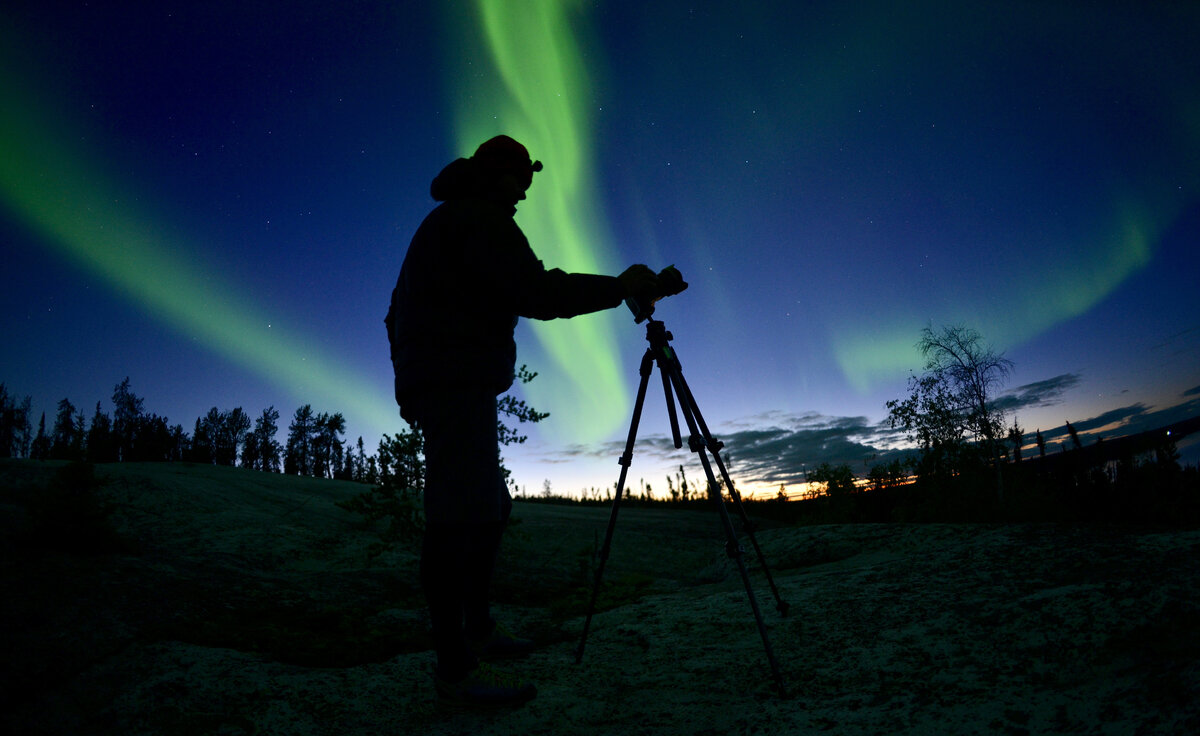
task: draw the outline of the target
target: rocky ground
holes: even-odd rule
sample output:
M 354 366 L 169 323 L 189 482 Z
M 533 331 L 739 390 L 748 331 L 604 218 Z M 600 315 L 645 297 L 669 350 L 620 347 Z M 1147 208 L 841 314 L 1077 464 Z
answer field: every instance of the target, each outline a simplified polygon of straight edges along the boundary
M 116 535 L 72 544 L 82 534 L 41 505 L 55 467 L 36 463 L 0 461 L 0 546 L 3 731 L 24 734 L 656 734 L 1200 734 L 1200 531 L 1052 525 L 877 525 L 765 528 L 757 535 L 790 614 L 783 618 L 751 551 L 752 581 L 787 688 L 780 697 L 739 573 L 725 554 L 715 513 L 623 508 L 606 577 L 605 610 L 595 617 L 582 665 L 574 662 L 591 565 L 608 517 L 608 509 L 517 504 L 515 526 L 506 541 L 496 593 L 499 618 L 543 643 L 535 655 L 510 667 L 538 684 L 539 697 L 521 709 L 490 713 L 452 711 L 436 704 L 429 678 L 432 660 L 411 550 L 397 549 L 369 563 L 365 552 L 377 535 L 334 503 L 362 490 L 354 485 L 186 465 L 100 466 L 96 472 Z

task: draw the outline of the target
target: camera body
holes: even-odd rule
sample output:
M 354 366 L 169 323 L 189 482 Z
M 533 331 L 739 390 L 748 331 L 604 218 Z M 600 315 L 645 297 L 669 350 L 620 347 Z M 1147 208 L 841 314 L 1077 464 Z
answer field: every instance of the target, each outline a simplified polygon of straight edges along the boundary
M 672 265 L 665 268 L 657 274 L 657 288 L 651 293 L 632 295 L 625 300 L 635 319 L 635 323 L 640 323 L 654 314 L 654 304 L 663 298 L 677 294 L 686 289 L 688 285 L 683 279 L 680 271 Z

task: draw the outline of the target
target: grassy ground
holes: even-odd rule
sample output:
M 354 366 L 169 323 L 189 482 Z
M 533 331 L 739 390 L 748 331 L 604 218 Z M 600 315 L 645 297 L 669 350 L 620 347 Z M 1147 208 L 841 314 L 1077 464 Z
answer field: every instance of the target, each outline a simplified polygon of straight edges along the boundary
M 0 631 L 4 632 L 0 677 L 5 732 L 37 734 L 713 733 L 1191 733 L 1200 726 L 1200 531 L 1053 525 L 839 525 L 765 528 L 758 536 L 792 614 L 781 619 L 761 572 L 753 572 L 754 589 L 790 694 L 779 698 L 740 577 L 727 555 L 715 512 L 622 508 L 601 603 L 581 666 L 573 658 L 608 509 L 519 503 L 503 550 L 495 594 L 499 616 L 543 645 L 513 669 L 539 685 L 539 698 L 517 712 L 451 713 L 436 705 L 428 675 L 432 660 L 413 550 L 400 547 L 372 560 L 367 553 L 378 533 L 335 504 L 363 490 L 352 484 L 182 464 L 97 466 L 92 475 L 54 463 L 0 460 Z

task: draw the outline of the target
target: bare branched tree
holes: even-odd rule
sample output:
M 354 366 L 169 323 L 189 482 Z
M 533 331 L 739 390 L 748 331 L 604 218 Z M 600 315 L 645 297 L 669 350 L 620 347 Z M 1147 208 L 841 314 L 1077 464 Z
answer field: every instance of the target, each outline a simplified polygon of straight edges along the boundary
M 1013 363 L 982 342 L 982 337 L 976 330 L 960 325 L 942 327 L 937 333 L 930 327 L 923 328 L 917 348 L 926 360 L 924 368 L 927 375 L 936 376 L 957 399 L 962 411 L 963 427 L 976 441 L 992 445 L 1002 436 L 1005 422 L 1001 411 L 990 405 L 994 392 L 1010 374 Z
M 1012 363 L 983 342 L 982 336 L 976 330 L 960 325 L 942 327 L 936 331 L 930 326 L 922 331 L 917 347 L 925 359 L 924 374 L 910 378 L 910 397 L 887 402 L 891 426 L 903 428 L 924 452 L 932 472 L 956 472 L 955 464 L 965 448 L 972 444 L 996 465 L 998 494 L 1002 495 L 999 471 L 1000 443 L 1006 433 L 1004 412 L 993 405 L 993 394 L 1011 372 Z

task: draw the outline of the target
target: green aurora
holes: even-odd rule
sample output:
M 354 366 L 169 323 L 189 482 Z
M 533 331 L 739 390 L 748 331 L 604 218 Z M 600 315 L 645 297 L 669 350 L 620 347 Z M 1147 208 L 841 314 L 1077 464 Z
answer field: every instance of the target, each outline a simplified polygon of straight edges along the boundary
M 618 267 L 611 257 L 595 183 L 596 169 L 589 126 L 592 82 L 584 68 L 580 29 L 587 25 L 580 3 L 551 0 L 516 4 L 495 0 L 478 0 L 474 17 L 449 16 L 451 47 L 457 56 L 464 49 L 486 48 L 487 57 L 457 57 L 453 66 L 458 76 L 450 82 L 455 109 L 455 136 L 464 155 L 495 134 L 505 133 L 524 143 L 534 158 L 544 161 L 545 171 L 537 173 L 527 201 L 519 207 L 517 219 L 546 267 L 578 272 L 611 273 Z M 542 374 L 525 388 L 533 405 L 554 414 L 554 427 L 562 440 L 580 442 L 600 440 L 626 421 L 631 402 L 617 338 L 619 314 L 610 311 L 572 319 L 530 323 L 547 365 L 534 358 L 530 366 Z
M 137 203 L 147 198 L 135 188 L 106 174 L 98 156 L 66 144 L 86 137 L 53 122 L 35 96 L 13 85 L 13 75 L 3 74 L 0 89 L 6 103 L 0 114 L 0 140 L 23 142 L 7 149 L 0 161 L 0 196 L 3 202 L 40 241 L 108 284 L 112 289 L 180 333 L 287 389 L 296 401 L 347 412 L 375 432 L 392 432 L 399 421 L 387 402 L 378 401 L 378 391 L 311 342 L 299 338 L 265 316 L 263 310 L 199 260 L 201 249 L 173 234 L 171 225 L 141 210 Z
M 1083 315 L 1117 289 L 1124 281 L 1151 262 L 1155 245 L 1180 208 L 1170 212 L 1154 212 L 1130 202 L 1118 208 L 1108 233 L 1099 235 L 1093 252 L 1070 263 L 1030 264 L 1025 279 L 1005 285 L 979 284 L 975 296 L 947 309 L 962 315 L 962 323 L 990 325 L 989 340 L 1002 347 L 1025 341 L 1064 321 Z M 856 390 L 865 393 L 874 386 L 921 365 L 914 338 L 927 323 L 913 310 L 907 314 L 891 315 L 884 321 L 861 315 L 855 323 L 834 331 L 835 358 L 847 379 Z M 1077 253 L 1088 253 L 1082 246 L 1072 249 Z
M 182 229 L 156 201 L 150 184 L 132 179 L 107 149 L 103 132 L 60 112 L 71 108 L 68 87 L 42 83 L 36 65 L 18 64 L 21 34 L 0 24 L 0 91 L 6 103 L 0 113 L 0 203 L 35 239 L 175 331 L 281 387 L 299 401 L 343 412 L 366 434 L 392 432 L 400 425 L 388 396 L 351 363 L 325 350 L 298 324 L 270 324 L 273 305 L 254 301 L 232 278 L 205 264 L 206 243 Z M 1195 202 L 1200 170 L 1177 163 L 1200 160 L 1200 106 L 1193 85 L 1179 85 L 1169 64 L 1137 77 L 1137 88 L 1153 92 L 1164 144 L 1158 157 L 1138 153 L 1108 175 L 1079 180 L 1065 177 L 1063 187 L 1083 187 L 1098 213 L 1085 224 L 1067 217 L 1033 234 L 1019 226 L 1001 236 L 981 231 L 979 243 L 963 243 L 961 249 L 986 259 L 978 268 L 963 267 L 906 301 L 859 303 L 828 315 L 825 344 L 846 383 L 862 396 L 920 367 L 913 343 L 931 316 L 980 326 L 997 349 L 1008 350 L 1097 308 L 1155 262 L 1162 239 Z M 516 217 L 548 267 L 612 274 L 622 269 L 604 207 L 623 204 L 601 196 L 598 161 L 613 153 L 597 149 L 592 126 L 619 58 L 597 41 L 594 8 L 577 0 L 476 1 L 440 5 L 443 91 L 452 112 L 443 123 L 458 155 L 467 155 L 483 140 L 502 131 L 515 137 L 546 165 Z M 704 81 L 702 104 L 723 125 L 733 125 L 732 112 L 768 99 L 779 103 L 769 126 L 758 116 L 738 149 L 789 152 L 798 127 L 819 152 L 843 129 L 854 132 L 848 95 L 876 98 L 926 67 L 901 64 L 915 50 L 937 48 L 917 38 L 894 33 L 881 16 L 866 27 L 860 63 L 849 63 L 837 48 L 815 45 L 803 56 L 814 68 L 798 63 L 776 64 L 777 75 L 755 75 L 769 46 L 755 45 L 727 77 L 691 72 Z M 621 350 L 641 350 L 640 330 L 622 309 L 567 321 L 531 322 L 519 329 L 537 342 L 522 348 L 522 359 L 542 375 L 525 389 L 534 407 L 551 412 L 555 443 L 591 442 L 608 437 L 627 422 L 637 358 Z M 655 268 L 677 261 L 705 264 L 706 223 L 735 217 L 693 198 L 675 219 L 688 236 L 682 253 L 668 236 L 655 233 L 647 210 L 624 206 L 625 219 L 646 220 L 646 241 L 626 250 Z M 693 286 L 693 296 L 734 322 L 736 285 L 717 272 L 707 293 Z M 671 48 L 653 58 L 668 59 L 705 45 L 678 33 Z M 708 168 L 692 168 L 687 184 L 702 189 L 723 185 Z M 645 67 L 656 92 L 676 71 L 666 63 Z M 965 48 L 993 31 L 983 23 L 953 37 Z M 735 157 L 707 136 L 701 160 Z M 1055 181 L 1054 161 L 1031 156 L 1033 171 Z M 703 64 L 730 65 L 729 59 L 700 54 Z M 802 146 L 792 153 L 801 165 L 809 161 Z M 669 111 L 688 112 L 671 97 Z M 770 161 L 753 167 L 767 177 Z M 420 101 L 422 118 L 435 103 Z M 412 172 L 427 181 L 435 171 Z M 892 48 L 892 38 L 910 40 Z

